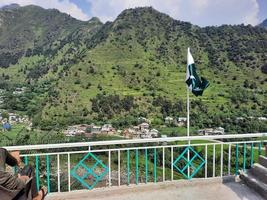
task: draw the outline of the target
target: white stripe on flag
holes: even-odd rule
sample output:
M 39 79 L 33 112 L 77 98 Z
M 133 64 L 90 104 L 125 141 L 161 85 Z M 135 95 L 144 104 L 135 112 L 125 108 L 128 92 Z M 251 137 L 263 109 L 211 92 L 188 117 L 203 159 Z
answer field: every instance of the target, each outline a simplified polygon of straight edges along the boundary
M 188 48 L 187 57 L 187 62 L 186 77 L 186 81 L 190 76 L 189 69 L 189 65 L 194 63 L 194 60 L 191 54 L 190 49 L 191 48 Z

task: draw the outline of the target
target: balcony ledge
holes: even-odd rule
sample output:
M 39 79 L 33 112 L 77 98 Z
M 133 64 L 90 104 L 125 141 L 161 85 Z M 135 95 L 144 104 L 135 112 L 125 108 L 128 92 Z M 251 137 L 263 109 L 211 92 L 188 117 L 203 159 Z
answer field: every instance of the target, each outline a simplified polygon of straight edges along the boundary
M 226 200 L 265 200 L 238 180 L 236 180 L 232 177 L 227 177 L 227 179 L 217 178 L 201 179 L 185 180 L 169 182 L 167 181 L 163 183 L 153 183 L 136 185 L 124 186 L 116 186 L 107 188 L 103 188 L 95 189 L 91 191 L 84 190 L 80 191 L 75 191 L 60 193 L 55 193 L 48 195 L 47 200 L 92 200 L 90 199 L 99 200 L 169 200 L 179 199 L 188 200 Z

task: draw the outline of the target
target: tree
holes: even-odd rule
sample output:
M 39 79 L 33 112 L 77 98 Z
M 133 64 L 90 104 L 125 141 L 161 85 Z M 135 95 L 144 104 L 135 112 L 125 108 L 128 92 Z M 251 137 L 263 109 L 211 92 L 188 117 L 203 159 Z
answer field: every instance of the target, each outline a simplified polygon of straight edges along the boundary
M 249 83 L 247 79 L 243 82 L 245 83 L 242 85 L 246 88 L 250 87 L 249 86 Z
M 267 74 L 267 64 L 264 64 L 261 68 L 262 73 Z
M 4 112 L 2 113 L 1 114 L 1 115 L 3 119 L 9 119 L 9 115 L 8 112 Z

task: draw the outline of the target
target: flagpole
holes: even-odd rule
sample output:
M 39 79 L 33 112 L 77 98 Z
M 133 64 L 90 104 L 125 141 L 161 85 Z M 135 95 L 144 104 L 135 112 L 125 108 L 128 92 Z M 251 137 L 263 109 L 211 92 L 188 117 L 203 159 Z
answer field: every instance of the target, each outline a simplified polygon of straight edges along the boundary
M 187 132 L 188 142 L 188 146 L 190 146 L 190 139 L 189 141 L 190 133 L 190 106 L 189 93 L 189 89 L 187 86 Z M 190 165 L 188 165 L 187 172 L 188 179 L 190 176 Z M 190 152 L 188 149 L 187 156 L 188 163 L 190 162 Z
M 190 115 L 189 112 L 190 112 L 189 108 L 190 109 L 189 92 L 189 88 L 187 88 L 187 132 L 188 142 L 188 146 L 190 146 L 190 142 L 189 138 L 190 134 L 190 121 L 189 123 L 190 117 L 189 119 Z M 190 176 L 190 167 L 188 164 L 187 172 L 188 179 Z M 190 152 L 188 149 L 187 156 L 188 163 L 190 162 Z
M 187 137 L 191 136 L 190 135 L 190 120 L 189 122 L 190 118 L 190 113 L 189 115 L 190 111 L 189 109 L 190 109 L 189 94 L 189 88 L 187 88 Z M 190 144 L 190 139 L 189 142 Z

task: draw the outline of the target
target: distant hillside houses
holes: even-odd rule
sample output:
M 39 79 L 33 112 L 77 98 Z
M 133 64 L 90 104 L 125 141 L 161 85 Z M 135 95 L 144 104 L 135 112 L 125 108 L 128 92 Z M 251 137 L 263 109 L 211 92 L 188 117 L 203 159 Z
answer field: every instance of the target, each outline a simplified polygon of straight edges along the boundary
M 186 125 L 187 119 L 186 117 L 181 117 L 175 118 L 168 116 L 164 119 L 165 123 L 166 124 L 173 125 L 181 127 Z
M 3 117 L 1 112 L 0 114 L 0 120 L 2 123 L 9 122 L 11 124 L 21 123 L 25 123 L 29 124 L 30 122 L 28 117 L 26 116 L 21 116 L 15 113 L 7 113 L 8 118 Z
M 115 128 L 113 128 L 112 124 L 105 124 L 102 126 L 98 126 L 94 124 L 89 125 L 85 124 L 82 124 L 70 126 L 63 132 L 65 136 L 71 137 L 76 136 L 83 135 L 86 137 L 91 137 L 95 135 L 108 135 L 119 134 L 126 138 L 154 138 L 159 136 L 159 131 L 155 129 L 150 129 L 150 127 L 149 123 L 143 122 L 137 126 L 133 126 L 122 131 L 120 130 L 117 131 Z
M 16 88 L 13 92 L 14 95 L 19 95 L 24 93 L 27 88 L 25 87 L 20 87 Z
M 139 117 L 138 120 L 139 123 L 144 123 L 142 122 L 149 123 L 150 125 L 151 121 L 150 120 L 144 117 Z
M 238 117 L 237 116 L 236 121 L 242 121 L 246 119 L 256 119 L 260 121 L 267 121 L 267 117 L 262 117 L 264 116 L 258 117 L 248 116 L 250 117 Z
M 122 133 L 122 135 L 126 138 L 133 139 L 137 139 L 154 138 L 159 137 L 159 131 L 155 129 L 149 129 L 150 127 L 148 123 L 142 123 L 137 126 L 135 126 L 125 129 Z
M 91 137 L 95 134 L 101 134 L 108 135 L 116 133 L 116 129 L 111 126 L 113 125 L 109 124 L 105 124 L 102 126 L 98 126 L 94 124 L 89 125 L 87 124 L 78 124 L 80 125 L 76 125 L 70 126 L 63 132 L 65 135 L 70 137 L 79 135 L 83 135 L 87 137 Z
M 28 117 L 26 116 L 21 116 L 17 114 L 13 113 L 1 112 L 0 115 L 0 121 L 2 125 L 2 131 L 10 131 L 12 129 L 12 125 L 19 123 L 27 124 L 29 129 L 31 126 L 31 122 L 30 122 Z
M 263 121 L 267 121 L 267 118 L 265 117 L 258 117 L 258 120 Z
M 205 136 L 210 135 L 224 135 L 225 133 L 224 128 L 220 127 L 216 127 L 218 128 L 209 128 L 198 130 L 198 134 L 201 135 L 207 135 Z

